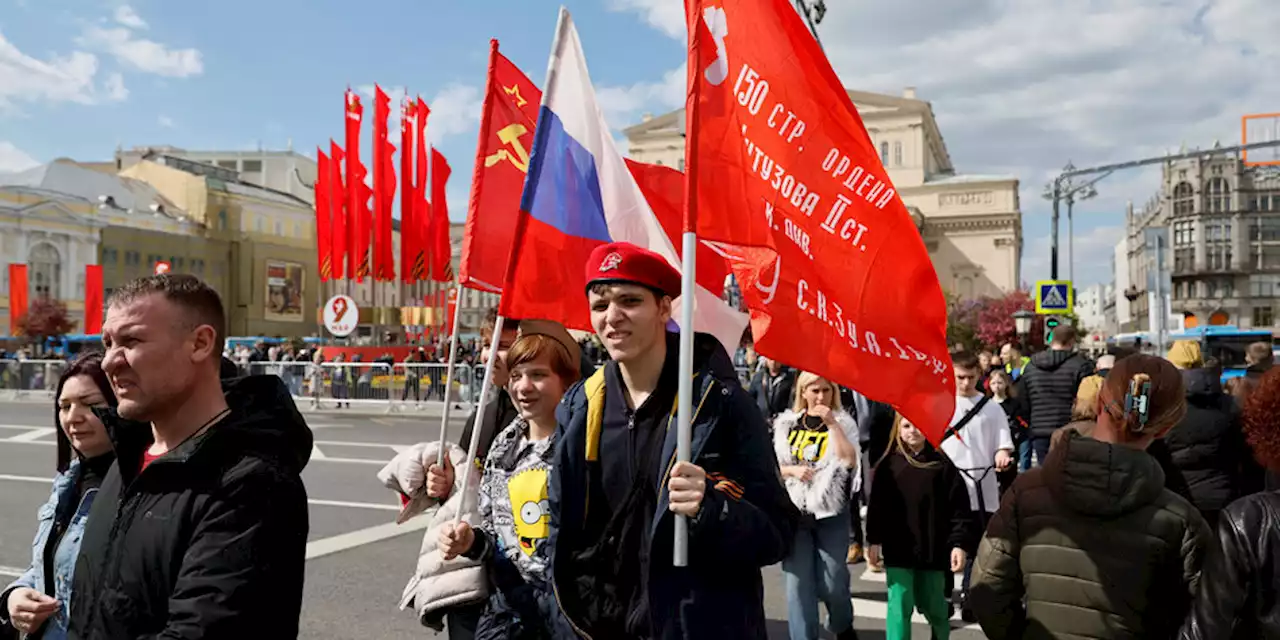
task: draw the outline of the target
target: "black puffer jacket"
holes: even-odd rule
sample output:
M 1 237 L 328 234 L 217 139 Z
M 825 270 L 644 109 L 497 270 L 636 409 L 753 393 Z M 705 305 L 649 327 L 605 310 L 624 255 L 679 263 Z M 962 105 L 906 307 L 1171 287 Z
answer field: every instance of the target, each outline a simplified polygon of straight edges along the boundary
M 1246 444 L 1239 424 L 1238 410 L 1233 399 L 1224 393 L 1217 373 L 1207 368 L 1183 371 L 1187 400 L 1187 413 L 1183 420 L 1164 437 L 1174 464 L 1189 486 L 1192 502 L 1212 524 L 1216 513 L 1240 495 L 1239 486 L 1241 469 L 1246 457 L 1252 455 Z
M 1211 532 L 1193 505 L 1164 488 L 1165 478 L 1157 462 L 1143 451 L 1100 442 L 1071 431 L 1051 451 L 1044 465 L 1019 476 L 1004 498 L 981 543 L 974 568 L 969 600 L 987 636 L 993 640 L 1055 638 L 1113 640 L 1135 638 L 1174 638 L 1196 591 L 1203 556 L 1212 544 Z
M 231 413 L 217 424 L 161 456 L 139 473 L 143 455 L 153 442 L 150 426 L 121 420 L 112 411 L 100 413 L 118 455 L 104 480 L 86 527 L 75 572 L 69 637 L 76 640 L 197 639 L 212 640 L 289 639 L 298 637 L 308 525 L 307 495 L 300 475 L 311 454 L 313 437 L 282 381 L 274 376 L 252 376 L 223 382 Z
M 1206 560 L 1197 597 L 1181 633 L 1182 640 L 1280 640 L 1280 600 L 1277 596 L 1276 585 L 1280 585 L 1280 494 L 1269 492 L 1245 497 L 1233 503 L 1221 512 L 1217 531 L 1219 544 L 1212 548 Z
M 1081 381 L 1094 372 L 1092 363 L 1076 352 L 1051 350 L 1034 354 L 1016 383 L 1021 389 L 1019 395 L 1028 402 L 1030 414 L 1030 436 L 1036 438 L 1050 438 L 1055 430 L 1071 422 L 1072 410 Z

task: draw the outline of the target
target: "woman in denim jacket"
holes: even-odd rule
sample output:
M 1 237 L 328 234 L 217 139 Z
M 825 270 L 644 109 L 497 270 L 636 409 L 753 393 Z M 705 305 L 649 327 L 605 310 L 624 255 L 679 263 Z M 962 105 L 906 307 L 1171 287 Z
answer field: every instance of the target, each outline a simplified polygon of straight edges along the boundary
M 66 638 L 72 579 L 84 527 L 100 483 L 114 461 L 114 451 L 103 424 L 93 412 L 95 408 L 115 407 L 116 400 L 108 380 L 101 368 L 101 354 L 93 353 L 82 356 L 69 365 L 58 381 L 56 393 L 55 423 L 57 427 L 57 474 L 50 498 L 39 510 L 37 532 L 32 545 L 32 562 L 26 572 L 0 593 L 0 625 L 10 626 L 28 639 L 59 640 Z

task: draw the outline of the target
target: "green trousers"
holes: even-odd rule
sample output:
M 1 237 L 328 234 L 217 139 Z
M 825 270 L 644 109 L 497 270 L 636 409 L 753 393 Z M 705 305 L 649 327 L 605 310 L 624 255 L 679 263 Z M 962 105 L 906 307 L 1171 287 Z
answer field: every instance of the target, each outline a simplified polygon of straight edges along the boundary
M 888 605 L 886 625 L 886 640 L 910 640 L 912 636 L 911 621 L 913 610 L 918 608 L 931 627 L 936 640 L 948 640 L 950 631 L 948 596 L 945 586 L 947 576 L 945 572 L 886 567 L 885 571 L 888 590 Z

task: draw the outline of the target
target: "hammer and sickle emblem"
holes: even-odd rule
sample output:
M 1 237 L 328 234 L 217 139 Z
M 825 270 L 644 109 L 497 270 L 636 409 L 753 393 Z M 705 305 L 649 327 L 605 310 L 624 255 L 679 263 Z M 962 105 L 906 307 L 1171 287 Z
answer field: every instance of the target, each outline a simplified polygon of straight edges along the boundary
M 506 160 L 522 172 L 527 173 L 528 169 L 529 155 L 519 138 L 529 132 L 523 124 L 514 123 L 498 131 L 497 136 L 504 145 L 509 145 L 511 150 L 501 149 L 485 158 L 485 168 L 491 167 Z
M 527 104 L 527 100 L 521 95 L 519 85 L 515 84 L 510 87 L 504 87 L 504 91 L 509 95 L 514 96 L 518 108 L 522 108 Z

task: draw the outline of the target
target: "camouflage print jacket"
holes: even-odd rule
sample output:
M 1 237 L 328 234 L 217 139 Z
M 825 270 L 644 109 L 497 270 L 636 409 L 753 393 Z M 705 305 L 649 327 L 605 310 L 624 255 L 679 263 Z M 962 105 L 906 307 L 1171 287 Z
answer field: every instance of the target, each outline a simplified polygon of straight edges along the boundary
M 486 461 L 480 488 L 479 505 L 480 526 L 473 549 L 466 555 L 490 560 L 500 575 L 513 567 L 525 583 L 538 587 L 545 584 L 550 551 L 542 544 L 548 536 L 550 523 L 547 488 L 548 476 L 554 455 L 554 435 L 542 441 L 528 441 L 528 424 L 517 416 L 495 439 Z

